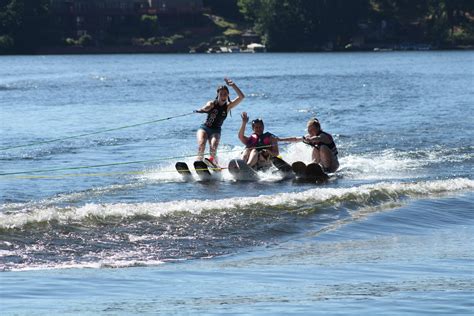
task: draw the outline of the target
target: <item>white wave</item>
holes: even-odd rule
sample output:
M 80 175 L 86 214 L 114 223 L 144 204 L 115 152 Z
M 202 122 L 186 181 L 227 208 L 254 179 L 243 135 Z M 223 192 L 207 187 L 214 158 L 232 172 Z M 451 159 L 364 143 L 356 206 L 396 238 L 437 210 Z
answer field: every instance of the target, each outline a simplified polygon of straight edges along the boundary
M 389 179 L 412 178 L 416 175 L 412 172 L 419 169 L 427 163 L 419 159 L 401 156 L 392 150 L 387 150 L 379 153 L 372 153 L 364 155 L 348 155 L 341 158 L 340 161 L 341 166 L 340 170 L 345 176 L 350 178 L 371 180 L 376 179 Z M 423 176 L 421 173 L 419 176 Z
M 93 262 L 79 262 L 51 263 L 33 265 L 29 264 L 24 266 L 23 265 L 19 265 L 8 271 L 24 271 L 47 270 L 53 270 L 76 269 L 89 269 L 112 268 L 123 268 L 134 267 L 155 266 L 160 265 L 165 263 L 164 261 L 156 260 L 150 260 L 146 259 L 142 260 L 118 260 L 109 259 L 105 260 L 101 260 Z
M 163 215 L 175 212 L 181 212 L 200 213 L 206 211 L 230 211 L 242 209 L 282 207 L 289 209 L 296 208 L 301 205 L 328 202 L 335 204 L 345 201 L 354 201 L 370 205 L 373 193 L 382 193 L 395 201 L 401 196 L 418 197 L 429 196 L 433 194 L 446 194 L 452 192 L 474 189 L 474 180 L 462 178 L 455 179 L 407 183 L 395 182 L 384 182 L 347 188 L 334 188 L 320 187 L 297 193 L 282 193 L 271 195 L 261 195 L 257 197 L 238 197 L 214 200 L 186 200 L 152 203 L 131 203 L 89 204 L 79 207 L 48 207 L 0 214 L 0 228 L 19 228 L 30 224 L 56 221 L 63 224 L 79 222 L 86 219 L 94 219 L 105 220 L 110 217 L 121 218 L 128 218 L 138 216 L 150 216 L 158 218 Z
M 184 181 L 181 175 L 177 173 L 174 166 L 175 162 L 170 162 L 152 169 L 140 176 L 137 177 L 142 180 L 149 180 L 159 182 L 180 182 Z M 292 162 L 300 160 L 310 163 L 311 159 L 311 152 L 305 144 L 300 143 L 298 144 L 282 144 L 280 147 L 280 151 L 283 159 L 291 164 Z M 223 145 L 218 155 L 219 161 L 219 165 L 224 168 L 221 174 L 221 181 L 234 181 L 233 176 L 225 169 L 226 167 L 232 159 L 240 158 L 245 146 L 237 146 Z M 262 182 L 274 182 L 279 181 L 282 179 L 280 175 L 272 173 L 271 170 L 267 172 L 259 172 L 260 177 Z M 195 156 L 179 160 L 186 163 L 190 169 L 195 179 L 198 180 L 199 178 L 194 171 L 192 166 L 195 159 Z
M 105 251 L 98 253 L 85 254 L 78 260 L 59 262 L 39 263 L 35 264 L 29 263 L 15 265 L 13 268 L 6 268 L 7 270 L 14 271 L 43 270 L 58 269 L 81 269 L 85 268 L 89 269 L 110 268 L 119 268 L 143 266 L 154 266 L 163 264 L 166 261 L 152 258 L 148 253 L 138 250 L 128 250 L 124 251 L 113 252 Z M 28 257 L 27 253 L 31 251 L 39 252 L 43 251 L 45 246 L 41 245 L 34 245 L 26 247 L 25 251 L 19 250 L 4 252 L 4 255 L 19 256 L 27 261 Z M 169 262 L 174 260 L 165 260 Z
M 21 203 L 6 203 L 0 204 L 0 213 L 5 212 L 19 211 L 27 209 L 31 209 L 44 207 L 55 204 L 64 203 L 69 203 L 79 201 L 85 198 L 88 198 L 101 196 L 111 192 L 114 192 L 122 190 L 129 190 L 139 188 L 145 184 L 141 183 L 133 182 L 135 183 L 121 184 L 116 184 L 100 187 L 90 189 L 82 191 L 67 193 L 63 193 L 37 201 L 32 201 Z
M 472 159 L 474 156 L 474 152 L 466 152 L 462 149 L 442 148 L 432 148 L 406 152 L 401 152 L 393 149 L 389 149 L 378 152 L 374 152 L 365 154 L 349 155 L 341 156 L 340 161 L 341 167 L 338 172 L 342 174 L 346 178 L 371 180 L 392 179 L 411 179 L 424 177 L 431 172 L 425 169 L 433 165 L 444 163 L 458 163 Z
M 388 149 L 376 152 L 372 152 L 363 154 L 342 154 L 339 159 L 340 167 L 337 173 L 345 178 L 363 180 L 413 179 L 426 177 L 428 171 L 425 172 L 425 168 L 436 163 L 449 162 L 460 162 L 474 158 L 474 152 L 466 152 L 460 153 L 456 152 L 452 149 L 433 148 L 406 152 L 402 152 L 392 149 Z M 302 161 L 306 163 L 310 163 L 312 159 L 311 155 L 312 151 L 308 146 L 302 143 L 280 143 L 280 153 L 283 159 L 290 164 L 296 161 Z M 145 172 L 139 179 L 160 182 L 179 182 L 183 181 L 182 177 L 175 171 L 174 162 L 169 162 Z M 239 158 L 245 146 L 237 146 L 223 145 L 219 154 L 219 164 L 225 168 L 231 159 Z M 273 175 L 270 173 L 260 173 L 262 181 L 273 182 L 281 180 L 281 177 Z M 194 172 L 192 167 L 195 156 L 181 160 L 187 163 L 194 175 L 195 179 L 200 179 Z M 233 178 L 227 170 L 222 171 L 222 181 L 233 181 Z M 342 148 L 341 153 L 345 153 Z
M 159 182 L 180 182 L 184 181 L 182 176 L 177 173 L 174 165 L 177 161 L 173 161 L 162 165 L 152 169 L 139 177 L 138 178 L 142 180 L 149 180 Z M 244 146 L 235 146 L 223 145 L 218 156 L 218 164 L 224 168 L 221 174 L 220 181 L 234 181 L 234 179 L 230 173 L 225 169 L 232 159 L 240 158 L 241 153 L 244 149 Z M 193 164 L 195 160 L 195 156 L 191 156 L 180 160 L 188 165 L 195 180 L 199 179 L 193 168 Z M 272 176 L 268 173 L 261 173 L 262 181 L 277 181 L 282 179 L 278 176 Z
M 282 143 L 280 146 L 280 151 L 282 158 L 290 164 L 296 161 L 302 161 L 306 163 L 310 163 L 312 159 L 312 153 L 311 148 L 307 145 L 303 143 Z

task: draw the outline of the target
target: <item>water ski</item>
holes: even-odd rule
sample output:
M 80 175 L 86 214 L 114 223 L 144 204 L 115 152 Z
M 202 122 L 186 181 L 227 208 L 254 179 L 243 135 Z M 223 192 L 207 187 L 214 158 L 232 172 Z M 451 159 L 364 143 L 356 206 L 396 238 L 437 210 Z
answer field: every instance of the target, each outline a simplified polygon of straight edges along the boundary
M 300 161 L 298 161 L 292 164 L 292 169 L 295 174 L 297 181 L 310 182 L 321 182 L 328 181 L 329 177 L 322 169 L 320 165 L 315 163 L 311 163 L 307 165 Z
M 247 165 L 244 160 L 238 159 L 234 159 L 229 162 L 228 169 L 229 171 L 236 180 L 241 181 L 258 181 L 259 179 L 257 172 Z
M 317 179 L 315 180 L 318 181 L 327 181 L 329 178 L 329 176 L 323 171 L 321 166 L 319 164 L 315 163 L 311 163 L 306 166 L 306 174 L 311 178 Z
M 212 176 L 208 168 L 208 167 L 204 161 L 195 161 L 193 164 L 196 172 L 199 177 L 201 181 L 208 181 L 212 179 Z
M 293 175 L 292 166 L 282 159 L 278 157 L 272 157 L 271 159 L 272 163 L 284 177 L 285 178 L 293 177 Z
M 185 180 L 190 180 L 192 179 L 192 175 L 190 170 L 189 169 L 188 165 L 184 162 L 177 162 L 175 165 L 176 170 L 182 175 Z
M 293 172 L 294 172 L 297 179 L 306 177 L 305 176 L 306 166 L 306 164 L 300 161 L 297 161 L 293 163 L 291 167 L 292 167 Z

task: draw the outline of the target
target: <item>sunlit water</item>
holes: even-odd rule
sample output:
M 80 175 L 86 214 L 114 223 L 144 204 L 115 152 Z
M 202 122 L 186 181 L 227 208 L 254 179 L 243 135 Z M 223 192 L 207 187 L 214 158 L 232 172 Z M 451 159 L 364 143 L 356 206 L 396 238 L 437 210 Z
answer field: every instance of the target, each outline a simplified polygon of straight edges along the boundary
M 392 314 L 411 313 L 470 314 L 474 305 L 474 195 L 473 162 L 474 52 L 412 52 L 406 53 L 297 54 L 162 55 L 38 56 L 0 57 L 0 273 L 1 314 L 54 314 L 261 313 L 351 313 Z M 281 137 L 304 135 L 307 119 L 317 115 L 324 129 L 334 135 L 340 152 L 341 169 L 325 184 L 297 184 L 270 172 L 262 174 L 260 183 L 236 183 L 225 169 L 220 180 L 210 182 L 186 181 L 174 170 L 174 162 L 182 160 L 192 165 L 196 151 L 195 133 L 205 116 L 190 113 L 215 96 L 215 90 L 226 75 L 235 80 L 247 97 L 225 121 L 218 157 L 223 167 L 243 149 L 237 137 L 242 110 L 265 121 L 265 129 Z M 310 149 L 303 144 L 281 144 L 282 157 L 289 162 L 310 159 Z

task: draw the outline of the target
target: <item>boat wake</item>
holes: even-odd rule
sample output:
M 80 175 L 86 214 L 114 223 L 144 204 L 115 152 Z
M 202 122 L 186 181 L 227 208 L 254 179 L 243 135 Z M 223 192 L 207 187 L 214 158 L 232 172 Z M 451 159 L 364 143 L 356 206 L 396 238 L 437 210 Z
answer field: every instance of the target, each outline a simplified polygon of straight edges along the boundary
M 89 224 L 93 223 L 102 224 L 110 220 L 115 223 L 119 221 L 145 217 L 158 218 L 174 213 L 184 214 L 188 213 L 197 214 L 208 212 L 222 213 L 238 211 L 246 211 L 250 212 L 259 210 L 274 211 L 283 210 L 287 212 L 316 212 L 323 207 L 337 207 L 342 203 L 348 205 L 356 205 L 361 208 L 380 204 L 386 202 L 399 202 L 409 198 L 422 198 L 459 191 L 470 190 L 474 189 L 474 180 L 463 178 L 457 179 L 415 182 L 411 183 L 397 182 L 387 182 L 344 188 L 334 188 L 320 187 L 296 193 L 281 193 L 270 195 L 262 195 L 255 197 L 241 197 L 213 200 L 181 200 L 166 202 L 92 204 L 76 207 L 71 206 L 63 207 L 56 207 L 52 206 L 31 208 L 21 208 L 19 204 L 14 204 L 14 210 L 10 209 L 8 203 L 2 206 L 3 210 L 0 215 L 0 229 L 18 229 L 37 225 L 42 226 L 49 223 L 65 225 L 83 222 Z

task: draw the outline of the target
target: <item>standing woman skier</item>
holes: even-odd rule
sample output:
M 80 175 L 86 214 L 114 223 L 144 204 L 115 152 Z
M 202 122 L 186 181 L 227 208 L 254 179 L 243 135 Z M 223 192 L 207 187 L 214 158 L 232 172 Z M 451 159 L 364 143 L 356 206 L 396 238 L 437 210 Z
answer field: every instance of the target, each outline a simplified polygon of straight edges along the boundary
M 231 79 L 225 78 L 224 80 L 227 86 L 223 85 L 217 88 L 217 95 L 215 99 L 206 103 L 201 109 L 194 111 L 197 113 L 206 113 L 207 117 L 204 123 L 200 127 L 197 132 L 198 151 L 197 160 L 203 160 L 206 144 L 206 142 L 209 142 L 210 150 L 210 161 L 217 165 L 216 156 L 221 134 L 221 128 L 223 123 L 226 118 L 229 111 L 235 107 L 243 100 L 245 96 L 235 83 Z M 232 87 L 237 94 L 237 97 L 233 100 L 230 99 L 228 86 Z

